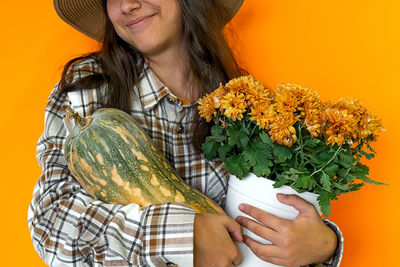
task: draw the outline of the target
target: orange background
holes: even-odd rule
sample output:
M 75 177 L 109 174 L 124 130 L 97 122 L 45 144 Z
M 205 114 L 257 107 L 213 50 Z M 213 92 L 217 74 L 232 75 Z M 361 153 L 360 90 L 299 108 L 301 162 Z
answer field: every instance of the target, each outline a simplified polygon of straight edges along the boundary
M 295 83 L 318 90 L 323 100 L 334 100 L 346 96 L 357 97 L 371 110 L 383 119 L 387 131 L 374 146 L 379 155 L 369 163 L 372 177 L 391 186 L 367 186 L 358 192 L 346 195 L 333 204 L 333 214 L 329 218 L 339 225 L 345 235 L 345 250 L 342 266 L 398 266 L 397 260 L 400 247 L 397 241 L 400 237 L 398 208 L 400 201 L 399 175 L 397 171 L 400 133 L 398 122 L 399 111 L 396 104 L 400 96 L 400 16 L 400 2 L 396 0 L 375 1 L 369 0 L 345 0 L 327 1 L 247 0 L 232 24 L 237 33 L 237 40 L 232 43 L 244 67 L 272 88 L 281 83 Z M 35 159 L 35 145 L 43 129 L 43 119 L 45 103 L 53 86 L 59 79 L 62 66 L 68 59 L 96 48 L 96 43 L 71 28 L 56 16 L 50 1 L 23 1 L 3 1 L 0 15 L 2 39 L 0 43 L 1 63 L 0 75 L 1 87 L 0 107 L 1 145 L 0 161 L 2 174 L 0 200 L 3 212 L 0 222 L 1 266 L 45 266 L 32 246 L 27 223 L 27 211 L 34 185 L 41 171 Z

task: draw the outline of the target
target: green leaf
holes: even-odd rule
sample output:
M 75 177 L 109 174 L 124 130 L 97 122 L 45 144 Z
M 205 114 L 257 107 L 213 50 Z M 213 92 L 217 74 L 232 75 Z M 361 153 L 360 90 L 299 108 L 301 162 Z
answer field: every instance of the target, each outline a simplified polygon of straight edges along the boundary
M 350 154 L 344 153 L 339 153 L 338 160 L 336 161 L 346 168 L 350 168 L 354 165 L 355 161 L 354 157 Z
M 351 173 L 351 174 L 355 176 L 355 178 L 360 179 L 366 178 L 366 177 L 369 173 L 369 167 L 359 162 L 352 168 Z
M 362 149 L 360 150 L 360 154 L 364 156 L 369 160 L 373 158 L 374 158 L 376 152 L 373 150 L 372 149 L 372 148 L 368 146 L 369 148 L 372 152 L 373 153 L 369 153 Z
M 313 152 L 315 153 L 312 153 L 309 155 L 311 163 L 316 166 L 323 164 L 323 163 L 319 157 L 317 153 Z
M 300 174 L 304 172 L 305 171 L 301 171 L 291 167 L 287 173 L 292 174 Z
M 264 131 L 261 131 L 259 135 L 263 143 L 268 144 L 271 148 L 273 144 L 273 143 L 270 138 L 268 134 Z
M 211 129 L 211 134 L 215 136 L 217 136 L 222 135 L 223 131 L 223 128 L 218 124 L 216 124 L 212 126 Z
M 357 177 L 349 173 L 344 177 L 344 182 L 348 183 L 352 183 L 356 178 L 357 180 Z
M 283 179 L 280 179 L 276 180 L 276 181 L 273 185 L 274 188 L 278 188 L 284 185 L 285 185 L 286 181 L 286 180 L 282 178 Z
M 271 169 L 269 167 L 261 165 L 258 165 L 253 168 L 254 174 L 260 177 L 265 177 L 269 175 L 271 173 Z
M 268 161 L 269 163 L 269 159 L 273 159 L 273 157 L 270 148 L 267 144 L 260 142 L 258 143 L 253 143 L 252 145 L 254 148 L 256 152 L 255 156 L 257 160 L 257 164 L 261 164 Z
M 230 173 L 237 176 L 239 178 L 241 178 L 248 174 L 250 166 L 244 162 L 244 160 L 243 156 L 235 155 L 234 155 L 227 158 L 226 159 L 224 163 L 224 169 L 225 167 L 228 171 Z
M 363 155 L 369 160 L 373 158 L 374 158 L 375 155 L 371 153 L 368 153 L 364 152 Z
M 349 186 L 346 184 L 340 184 L 336 182 L 333 182 L 333 185 L 334 187 L 346 192 L 349 190 Z
M 375 181 L 365 176 L 361 176 L 363 177 L 359 177 L 360 179 L 367 183 L 378 185 L 389 185 L 387 184 Z
M 331 214 L 331 204 L 330 202 L 333 195 L 333 197 L 334 199 L 334 195 L 326 191 L 320 191 L 319 194 L 318 198 L 319 204 L 321 208 L 322 213 L 327 217 Z
M 268 159 L 273 159 L 273 157 L 270 151 L 270 149 L 268 145 L 262 142 L 251 142 L 245 149 L 243 152 L 244 155 L 246 160 L 250 162 L 253 166 L 257 164 L 265 165 L 266 164 L 270 164 L 270 160 Z
M 353 183 L 355 184 L 350 184 L 349 187 L 349 191 L 356 191 L 358 190 L 363 186 L 365 185 L 362 183 Z
M 227 128 L 228 142 L 229 145 L 233 147 L 236 146 L 240 146 L 240 135 L 241 129 L 240 125 L 236 124 L 231 127 Z
M 205 156 L 208 160 L 212 160 L 212 159 L 216 158 L 217 154 L 218 143 L 217 143 L 214 141 L 213 141 L 211 136 L 208 136 L 202 146 L 202 150 Z
M 288 181 L 287 181 L 283 175 L 279 174 L 277 174 L 276 177 L 275 181 L 276 181 L 273 185 L 274 188 L 277 188 L 282 186 L 286 184 L 287 184 Z
M 227 153 L 229 153 L 232 149 L 232 147 L 227 144 L 225 144 L 223 145 L 218 148 L 218 152 L 219 158 L 223 161 L 225 160 Z
M 287 147 L 283 145 L 277 144 L 275 144 L 274 147 L 274 155 L 276 158 L 277 159 L 276 162 L 280 163 L 284 162 L 288 159 L 292 158 L 292 151 Z
M 327 166 L 322 170 L 328 175 L 328 176 L 333 177 L 336 175 L 336 171 L 340 168 L 337 165 L 332 162 Z
M 211 134 L 210 138 L 216 142 L 219 143 L 224 142 L 226 139 L 225 135 L 223 135 L 223 130 L 221 126 L 217 124 L 213 126 L 212 126 L 211 130 Z
M 315 187 L 315 181 L 311 176 L 307 175 L 300 175 L 296 182 L 296 186 L 300 188 L 307 189 L 311 189 L 314 185 Z
M 248 133 L 244 132 L 246 131 L 241 131 L 239 134 L 239 138 L 240 144 L 243 146 L 241 147 L 246 147 L 249 142 L 249 138 Z
M 340 168 L 336 173 L 337 177 L 340 178 L 344 178 L 348 173 L 348 171 L 346 169 L 342 168 Z
M 318 154 L 322 152 L 322 151 L 326 151 L 331 149 L 331 146 L 326 144 L 326 143 L 321 141 L 315 148 L 312 149 L 313 153 L 317 153 Z
M 273 158 L 271 153 L 270 153 L 268 145 L 262 142 L 252 142 L 247 146 L 243 152 L 244 158 L 252 167 L 254 167 L 252 171 L 258 176 L 265 176 L 270 174 L 271 173 L 271 169 L 269 167 L 273 166 L 273 163 L 269 160 Z
M 289 180 L 295 182 L 297 181 L 299 176 L 296 174 L 292 174 L 288 175 L 290 174 L 285 174 L 284 176 L 286 180 Z
M 318 155 L 321 160 L 327 162 L 331 159 L 334 154 L 335 153 L 331 153 L 325 150 L 321 152 L 320 151 L 319 155 Z
M 330 176 L 323 172 L 322 172 L 319 178 L 320 178 L 320 181 L 323 187 L 326 191 L 331 192 L 331 185 L 332 185 Z
M 304 146 L 307 147 L 308 147 L 312 148 L 317 146 L 320 142 L 320 140 L 315 138 L 315 139 L 310 138 L 312 139 L 308 139 L 304 142 Z
M 252 165 L 250 166 L 255 166 L 257 162 L 257 152 L 255 148 L 251 145 L 249 146 L 247 146 L 243 152 L 244 157 L 246 161 L 247 161 Z

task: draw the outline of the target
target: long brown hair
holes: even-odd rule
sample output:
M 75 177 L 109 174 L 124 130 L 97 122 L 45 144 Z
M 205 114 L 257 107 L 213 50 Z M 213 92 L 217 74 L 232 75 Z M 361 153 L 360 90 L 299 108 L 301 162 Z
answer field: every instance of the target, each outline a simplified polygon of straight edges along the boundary
M 106 89 L 105 94 L 100 97 L 100 106 L 118 108 L 130 114 L 131 108 L 131 96 L 134 86 L 138 83 L 139 77 L 144 67 L 144 59 L 142 54 L 134 47 L 128 44 L 117 35 L 107 13 L 107 0 L 102 0 L 103 10 L 106 18 L 102 43 L 100 50 L 71 60 L 65 65 L 60 82 L 61 90 L 68 91 L 93 88 L 97 88 L 104 84 Z M 189 69 L 187 75 L 191 74 L 192 80 L 195 84 L 194 88 L 200 88 L 195 92 L 190 92 L 192 96 L 198 98 L 214 90 L 221 83 L 225 83 L 230 79 L 241 75 L 241 71 L 222 32 L 224 26 L 228 19 L 228 13 L 221 4 L 219 0 L 177 0 L 180 6 L 183 24 L 183 33 L 189 60 Z M 196 117 L 197 129 L 193 138 L 195 146 L 199 148 L 205 136 L 209 131 L 210 125 Z M 88 59 L 94 59 L 99 68 L 91 70 L 75 68 L 76 63 Z M 71 77 L 82 77 L 76 80 Z

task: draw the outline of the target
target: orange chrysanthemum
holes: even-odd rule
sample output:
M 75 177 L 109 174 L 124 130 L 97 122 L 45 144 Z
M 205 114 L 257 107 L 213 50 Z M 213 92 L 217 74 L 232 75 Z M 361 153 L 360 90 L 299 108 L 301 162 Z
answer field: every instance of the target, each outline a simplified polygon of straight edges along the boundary
M 271 137 L 271 140 L 277 143 L 290 147 L 297 141 L 296 130 L 293 126 L 298 118 L 291 112 L 284 113 L 280 113 L 275 116 L 274 121 L 271 123 L 269 132 L 268 132 Z
M 277 107 L 277 111 L 282 113 L 291 112 L 297 115 L 302 124 L 306 126 L 306 128 L 309 132 L 313 138 L 320 136 L 322 124 L 321 114 L 322 106 L 319 95 L 316 92 L 309 88 L 304 88 L 298 85 L 294 84 L 289 84 L 285 85 L 281 84 L 275 91 L 275 99 Z
M 305 125 L 308 131 L 313 138 L 317 137 L 321 134 L 323 122 L 322 115 L 322 105 L 320 101 L 315 101 L 313 102 L 307 102 L 305 105 L 304 110 L 301 115 L 304 119 L 303 120 L 303 125 Z
M 295 126 L 297 122 L 306 129 L 313 138 L 317 138 L 323 135 L 327 139 L 327 143 L 342 145 L 348 140 L 352 142 L 370 138 L 375 141 L 378 131 L 384 131 L 381 121 L 373 114 L 367 110 L 359 100 L 350 98 L 345 98 L 333 104 L 329 103 L 321 103 L 319 95 L 311 89 L 294 84 L 279 85 L 273 93 L 260 81 L 249 75 L 233 79 L 224 85 L 220 84 L 219 88 L 198 101 L 199 114 L 208 122 L 214 119 L 220 114 L 219 120 L 223 123 L 224 128 L 229 127 L 227 118 L 234 120 L 242 120 L 247 112 L 250 120 L 254 121 L 260 128 L 266 130 L 275 142 L 288 146 L 293 145 L 297 139 Z
M 323 111 L 323 116 L 325 120 L 326 127 L 324 133 L 327 139 L 327 144 L 337 144 L 340 146 L 344 144 L 347 138 L 352 140 L 356 138 L 357 132 L 357 127 L 358 127 L 356 118 L 346 109 L 340 109 L 333 107 L 329 107 Z
M 233 91 L 240 92 L 244 94 L 248 105 L 249 106 L 258 101 L 263 100 L 271 100 L 271 92 L 264 84 L 264 83 L 258 80 L 254 77 L 250 75 L 246 76 L 243 76 L 233 79 L 226 84 L 225 87 L 225 92 Z
M 307 103 L 316 103 L 320 102 L 319 96 L 316 92 L 309 88 L 304 88 L 298 85 L 294 84 L 289 84 L 285 85 L 281 84 L 275 91 L 275 100 L 277 104 L 277 108 L 278 112 L 299 112 L 299 113 L 303 112 Z
M 225 93 L 225 89 L 223 85 L 221 84 L 220 83 L 220 87 L 215 90 L 211 93 L 210 92 L 210 96 L 213 100 L 214 108 L 216 109 L 220 108 L 221 102 L 221 100 Z
M 243 119 L 243 114 L 246 110 L 247 106 L 245 99 L 245 97 L 243 93 L 236 91 L 230 91 L 223 96 L 221 100 L 220 110 L 225 116 L 235 121 L 235 120 L 239 120 Z
M 210 122 L 217 114 L 217 113 L 214 101 L 212 94 L 207 94 L 206 96 L 198 100 L 198 104 L 199 115 L 203 118 L 208 122 Z
M 372 139 L 376 138 L 378 131 L 385 131 L 380 120 L 363 105 L 360 100 L 352 98 L 341 98 L 335 105 L 335 107 L 342 110 L 346 110 L 353 115 L 358 124 L 358 128 L 356 132 L 357 136 L 352 140 L 359 141 L 371 137 Z
M 263 103 L 259 102 L 255 102 L 253 106 L 251 108 L 251 112 L 248 114 L 251 116 L 250 119 L 256 122 L 258 126 L 262 129 L 270 130 L 269 129 L 269 125 L 274 121 L 274 117 L 278 114 L 276 114 L 275 105 L 267 102 Z
M 369 138 L 373 140 L 375 140 L 378 134 L 378 131 L 387 131 L 383 128 L 381 120 L 377 118 L 377 116 L 368 111 L 367 113 L 362 115 L 360 119 L 359 125 L 358 136 L 358 140 Z
M 334 104 L 334 107 L 338 109 L 345 110 L 346 110 L 355 117 L 358 118 L 360 118 L 363 114 L 367 113 L 367 108 L 362 104 L 360 100 L 352 98 L 341 98 L 338 102 Z

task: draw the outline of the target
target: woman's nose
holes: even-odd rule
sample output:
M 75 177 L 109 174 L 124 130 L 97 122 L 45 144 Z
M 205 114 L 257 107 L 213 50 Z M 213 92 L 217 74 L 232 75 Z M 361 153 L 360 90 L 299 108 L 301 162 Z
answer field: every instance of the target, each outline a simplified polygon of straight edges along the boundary
M 141 6 L 141 2 L 137 0 L 121 0 L 121 10 L 123 14 L 128 14 L 139 9 Z

